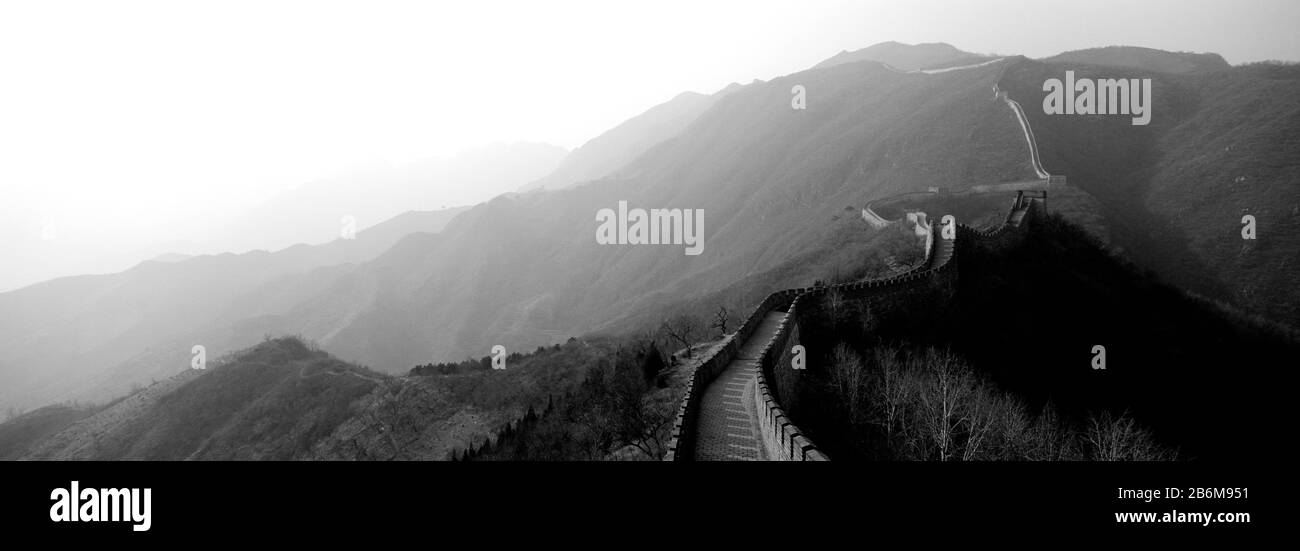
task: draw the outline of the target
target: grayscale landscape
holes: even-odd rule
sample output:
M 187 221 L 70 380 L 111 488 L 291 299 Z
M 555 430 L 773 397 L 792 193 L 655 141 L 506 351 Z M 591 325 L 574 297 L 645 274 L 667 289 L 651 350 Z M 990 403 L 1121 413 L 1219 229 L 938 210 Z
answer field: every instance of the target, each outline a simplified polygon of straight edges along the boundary
M 1008 31 L 1018 18 L 988 15 L 988 32 L 954 19 L 941 23 L 874 6 L 843 8 L 860 21 L 886 11 L 908 25 L 838 23 L 825 34 L 763 6 L 773 45 L 739 29 L 760 16 L 702 7 L 701 21 L 736 21 L 736 28 L 675 27 L 684 46 L 642 44 L 647 33 L 599 16 L 552 30 L 494 26 L 490 13 L 333 13 L 290 26 L 302 13 L 226 22 L 257 46 L 209 47 L 224 31 L 176 39 L 179 50 L 109 41 L 107 57 L 137 55 L 145 61 L 106 61 L 116 77 L 52 52 L 43 66 L 8 46 L 38 47 L 53 39 L 14 30 L 0 44 L 0 65 L 19 75 L 6 105 L 43 97 L 49 114 L 0 129 L 0 232 L 0 460 L 902 461 L 1223 461 L 1271 457 L 1281 442 L 1264 434 L 1266 377 L 1300 360 L 1300 64 L 1294 37 L 1271 50 L 1202 31 L 1209 19 L 1142 37 L 1097 27 L 1068 38 Z M 64 102 L 40 76 L 48 67 L 100 83 Z M 1044 108 L 1050 79 L 1070 82 L 1068 112 Z M 520 17 L 561 25 L 562 16 L 533 7 Z M 126 70 L 165 66 L 175 73 L 158 81 Z M 1231 17 L 1285 20 L 1254 8 Z M 94 34 L 69 48 L 93 49 Z

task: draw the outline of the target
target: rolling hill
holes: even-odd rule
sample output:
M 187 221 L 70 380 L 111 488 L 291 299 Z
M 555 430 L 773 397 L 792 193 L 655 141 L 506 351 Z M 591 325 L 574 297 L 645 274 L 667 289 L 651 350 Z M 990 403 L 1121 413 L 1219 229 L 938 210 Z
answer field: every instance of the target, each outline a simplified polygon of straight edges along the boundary
M 693 92 L 683 92 L 669 101 L 656 106 L 589 141 L 566 156 L 553 172 L 520 188 L 520 192 L 543 188 L 555 190 L 591 181 L 609 175 L 632 161 L 652 147 L 676 135 L 722 97 L 735 88 L 729 87 L 712 95 L 705 95 Z
M 768 271 L 791 258 L 836 254 L 828 246 L 832 217 L 856 211 L 868 198 L 940 185 L 957 189 L 966 184 L 1020 180 L 1033 175 L 1026 146 L 1013 113 L 991 93 L 1002 68 L 995 65 L 935 75 L 902 75 L 877 63 L 855 63 L 808 71 L 744 87 L 726 96 L 673 139 L 657 145 L 624 169 L 624 176 L 555 192 L 499 197 L 460 216 L 441 235 L 410 238 L 274 322 L 275 332 L 300 332 L 338 355 L 390 373 L 432 360 L 452 360 L 485 354 L 494 343 L 527 349 L 595 330 L 654 325 L 662 304 L 712 295 L 747 277 Z M 594 242 L 594 213 L 622 200 L 634 206 L 705 209 L 705 249 L 700 256 L 685 256 L 681 247 L 607 247 Z M 812 99 L 806 113 L 789 109 L 789 90 L 794 83 L 806 84 Z M 791 273 L 783 284 L 810 283 Z
M 1149 71 L 1176 74 L 1204 73 L 1227 70 L 1231 67 L 1220 55 L 1211 53 L 1171 52 L 1155 49 L 1130 46 L 1111 46 L 1100 48 L 1093 48 L 1066 52 L 1039 60 L 1045 63 L 1056 64 L 1080 64 L 1141 69 Z
M 501 193 L 506 193 L 555 169 L 568 152 L 563 148 L 549 144 L 523 142 L 493 144 L 467 149 L 447 158 L 434 158 L 406 163 L 375 162 L 353 168 L 333 176 L 308 182 L 280 193 L 245 214 L 234 218 L 205 239 L 211 250 L 234 252 L 280 249 L 298 244 L 323 244 L 338 238 L 344 217 L 352 217 L 358 230 L 372 227 L 408 211 L 434 211 L 471 205 Z
M 974 64 L 993 59 L 993 57 L 963 51 L 947 43 L 926 43 L 913 45 L 890 41 L 853 51 L 844 51 L 818 64 L 813 68 L 826 68 L 848 63 L 854 63 L 864 61 L 873 61 L 887 64 L 899 70 L 908 71 L 939 68 Z
M 1101 242 L 1057 213 L 1036 221 L 1022 240 L 957 240 L 959 270 L 951 295 L 941 292 L 898 294 L 859 307 L 833 311 L 828 299 L 801 304 L 800 343 L 813 352 L 807 371 L 817 379 L 800 385 L 801 396 L 782 399 L 786 414 L 812 439 L 835 458 L 915 459 L 910 450 L 880 450 L 889 436 L 872 417 L 860 416 L 852 423 L 836 373 L 845 347 L 878 363 L 886 350 L 939 350 L 969 364 L 1000 391 L 1007 392 L 1033 419 L 1050 410 L 1067 432 L 1086 433 L 1092 420 L 1102 415 L 1130 416 L 1159 443 L 1184 459 L 1228 461 L 1276 455 L 1284 446 L 1262 432 L 1269 421 L 1281 417 L 1284 401 L 1265 398 L 1269 366 L 1300 357 L 1300 334 L 1187 294 L 1106 249 Z M 969 197 L 932 210 L 935 216 L 978 208 L 979 197 Z M 1024 461 L 1022 443 L 1013 437 L 991 452 Z M 1104 369 L 1092 364 L 1097 345 L 1104 346 Z M 1093 441 L 1071 450 L 1085 458 Z
M 294 336 L 267 340 L 212 362 L 203 370 L 185 369 L 108 405 L 85 408 L 52 405 L 0 424 L 0 458 L 31 460 L 341 460 L 445 459 L 451 451 L 482 440 L 501 424 L 578 387 L 589 369 L 598 368 L 616 343 L 575 341 L 524 355 L 512 354 L 509 369 L 500 372 L 484 368 L 461 373 L 404 377 L 390 377 L 339 360 Z
M 888 45 L 870 54 L 894 53 L 893 62 L 848 55 L 799 73 L 729 89 L 715 97 L 678 96 L 676 106 L 607 136 L 609 144 L 638 142 L 642 153 L 592 140 L 590 154 L 571 154 L 577 176 L 560 176 L 556 188 L 501 196 L 461 213 L 437 234 L 391 232 L 387 247 L 364 259 L 263 265 L 246 255 L 196 258 L 173 264 L 150 263 L 125 277 L 69 278 L 0 296 L 0 370 L 7 378 L 0 404 L 32 407 L 73 397 L 111 398 L 138 381 L 166 375 L 187 364 L 191 345 L 202 342 L 212 354 L 241 349 L 266 334 L 302 334 L 342 359 L 396 374 L 422 363 L 480 357 L 500 343 L 512 351 L 559 343 L 577 335 L 642 331 L 679 310 L 705 314 L 724 303 L 739 311 L 773 288 L 801 287 L 826 276 L 828 267 L 854 264 L 860 208 L 870 200 L 937 187 L 956 192 L 971 186 L 1034 179 L 1028 148 L 1014 113 L 995 94 L 1001 89 L 1026 107 L 1047 170 L 1069 176 L 1070 190 L 1051 199 L 1051 208 L 1082 220 L 1128 258 L 1182 287 L 1285 320 L 1295 318 L 1296 292 L 1286 279 L 1300 249 L 1291 241 L 1297 218 L 1295 145 L 1297 120 L 1294 68 L 1249 67 L 1172 74 L 1163 55 L 1130 56 L 1123 67 L 1090 64 L 1075 60 L 1105 61 L 1110 52 L 1079 54 L 1062 63 L 1014 57 L 982 66 L 932 74 L 898 72 L 897 67 L 964 66 L 970 57 L 952 47 Z M 1124 117 L 1051 117 L 1041 114 L 1042 82 L 1068 69 L 1084 74 L 1152 77 L 1157 94 L 1151 126 L 1135 127 Z M 681 246 L 602 246 L 595 241 L 595 213 L 624 201 L 633 207 L 703 209 L 703 254 L 686 256 Z M 1261 240 L 1243 244 L 1237 236 L 1243 211 L 1261 219 Z M 790 89 L 797 83 L 809 90 L 808 110 L 790 109 Z M 600 176 L 608 160 L 618 157 L 625 163 Z M 658 134 L 650 120 L 674 120 Z
M 234 350 L 257 340 L 263 334 L 245 322 L 225 331 L 204 331 L 205 326 L 227 327 L 236 322 L 284 310 L 328 281 L 377 256 L 408 234 L 439 231 L 464 208 L 433 212 L 410 212 L 357 233 L 355 239 L 339 239 L 320 246 L 297 245 L 279 251 L 197 256 L 174 262 L 148 261 L 119 274 L 71 277 L 50 281 L 0 295 L 0 402 L 0 406 L 25 409 L 73 399 L 102 401 L 120 395 L 134 385 L 169 374 L 187 363 L 191 347 L 203 343 L 213 354 Z
M 291 337 L 267 341 L 210 365 L 206 370 L 186 370 L 166 380 L 135 393 L 50 436 L 28 444 L 23 459 L 96 460 L 284 460 L 308 458 L 315 443 L 328 436 L 344 420 L 356 414 L 359 402 L 387 380 L 382 376 L 339 361 Z
M 1069 175 L 1069 183 L 1096 198 L 1112 230 L 1107 239 L 1124 251 L 1130 259 L 1176 285 L 1284 323 L 1300 319 L 1300 292 L 1294 287 L 1292 273 L 1300 261 L 1300 166 L 1294 153 L 1300 146 L 1300 67 L 1258 65 L 1186 74 L 1161 73 L 1180 55 L 1156 56 L 1151 64 L 1119 67 L 1043 61 L 1024 61 L 1011 66 L 998 84 L 1025 106 L 1038 140 L 1043 163 L 1051 172 Z M 1148 126 L 1133 126 L 1126 116 L 1046 116 L 1041 109 L 1042 83 L 1046 78 L 1062 78 L 1066 70 L 1075 70 L 1079 78 L 1151 78 L 1153 89 L 1152 121 Z M 1242 216 L 1255 215 L 1261 230 L 1257 241 L 1242 240 Z

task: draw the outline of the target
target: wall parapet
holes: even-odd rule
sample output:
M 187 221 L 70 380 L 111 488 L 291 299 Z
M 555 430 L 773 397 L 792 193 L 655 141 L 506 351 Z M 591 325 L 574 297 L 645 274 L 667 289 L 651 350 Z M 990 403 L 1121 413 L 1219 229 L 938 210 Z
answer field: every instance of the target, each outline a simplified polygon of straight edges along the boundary
M 957 275 L 957 240 L 996 241 L 1016 238 L 1030 219 L 1038 213 L 1038 200 L 1018 195 L 1004 223 L 995 228 L 984 230 L 959 225 L 954 239 L 936 239 L 922 265 L 906 273 L 887 278 L 821 286 L 787 289 L 769 294 L 749 315 L 735 333 L 728 335 L 720 346 L 715 346 L 689 377 L 686 391 L 678 408 L 665 461 L 692 461 L 701 401 L 705 390 L 738 355 L 741 347 L 752 335 L 764 318 L 772 311 L 785 311 L 777 331 L 764 346 L 760 355 L 756 384 L 745 399 L 752 401 L 765 447 L 778 459 L 796 461 L 824 461 L 829 459 L 793 421 L 781 404 L 781 389 L 776 388 L 776 369 L 792 370 L 792 347 L 800 342 L 799 317 L 800 305 L 832 291 L 838 291 L 848 300 L 866 300 L 901 291 L 913 290 L 934 284 L 956 281 Z
M 689 455 L 695 444 L 695 424 L 698 420 L 700 404 L 704 391 L 739 353 L 741 347 L 752 335 L 766 315 L 771 311 L 785 309 L 797 296 L 797 289 L 789 289 L 771 293 L 753 309 L 736 332 L 726 336 L 722 344 L 713 348 L 688 378 L 686 391 L 677 412 L 665 461 L 690 461 Z

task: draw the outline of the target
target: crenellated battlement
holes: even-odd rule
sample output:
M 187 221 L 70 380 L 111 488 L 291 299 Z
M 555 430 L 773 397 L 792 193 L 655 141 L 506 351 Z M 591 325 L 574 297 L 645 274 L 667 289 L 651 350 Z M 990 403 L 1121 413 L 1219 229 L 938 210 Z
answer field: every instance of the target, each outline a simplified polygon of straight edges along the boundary
M 844 299 L 853 301 L 872 300 L 899 292 L 954 292 L 957 276 L 958 240 L 992 242 L 999 246 L 1013 243 L 1022 237 L 1037 215 L 1046 196 L 1045 191 L 1041 197 L 1031 197 L 1019 192 L 1005 220 L 999 227 L 982 230 L 959 224 L 952 238 L 935 238 L 924 263 L 918 268 L 894 277 L 832 285 L 781 290 L 768 295 L 749 315 L 736 333 L 731 335 L 705 359 L 689 377 L 686 392 L 678 411 L 666 460 L 685 461 L 694 459 L 700 409 L 704 392 L 733 361 L 740 359 L 741 347 L 754 337 L 756 329 L 772 312 L 783 313 L 774 334 L 767 339 L 757 357 L 757 383 L 742 393 L 742 399 L 757 418 L 757 424 L 767 456 L 774 459 L 797 461 L 820 461 L 829 459 L 797 426 L 781 405 L 780 398 L 795 391 L 800 377 L 793 365 L 793 348 L 801 343 L 799 319 L 801 306 L 832 291 L 840 292 Z M 795 375 L 778 377 L 778 373 Z

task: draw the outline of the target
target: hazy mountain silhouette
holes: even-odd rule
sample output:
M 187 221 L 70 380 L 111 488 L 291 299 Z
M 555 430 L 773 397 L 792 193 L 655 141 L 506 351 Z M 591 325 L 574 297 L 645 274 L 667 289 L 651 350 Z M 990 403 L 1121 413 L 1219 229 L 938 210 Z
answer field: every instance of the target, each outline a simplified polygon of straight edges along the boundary
M 927 43 L 912 45 L 890 41 L 873 45 L 869 47 L 853 51 L 844 51 L 818 64 L 813 68 L 825 68 L 850 63 L 865 61 L 874 61 L 884 63 L 897 69 L 907 71 L 923 69 L 930 69 L 979 63 L 994 57 L 962 51 L 948 43 Z
M 186 370 L 71 423 L 55 417 L 48 422 L 47 437 L 12 439 L 14 448 L 0 453 L 17 454 L 29 459 L 162 460 L 198 459 L 283 460 L 306 458 L 316 442 L 330 435 L 339 424 L 356 414 L 359 403 L 386 380 L 378 374 L 344 363 L 291 337 L 265 341 L 213 364 L 205 370 Z
M 578 340 L 524 354 L 511 354 L 510 369 L 499 371 L 473 361 L 468 371 L 396 378 L 338 360 L 298 338 L 286 337 L 265 340 L 212 362 L 204 370 L 182 369 L 113 403 L 96 406 L 53 405 L 32 411 L 0 424 L 0 460 L 268 460 L 312 459 L 343 460 L 446 459 L 451 451 L 479 443 L 501 425 L 577 389 L 591 369 L 600 367 L 617 348 L 618 341 Z
M 344 174 L 308 183 L 278 195 L 247 214 L 238 218 L 210 238 L 212 250 L 239 252 L 254 250 L 274 250 L 300 243 L 317 245 L 339 237 L 344 217 L 351 217 L 358 229 L 367 228 L 410 210 L 431 211 L 474 204 L 499 194 L 509 192 L 554 170 L 567 153 L 565 149 L 553 145 L 533 143 L 492 144 L 470 149 L 446 159 L 433 159 L 402 165 L 375 163 L 355 168 Z
M 179 253 L 165 253 L 147 260 L 152 262 L 167 263 L 174 263 L 193 258 L 194 255 Z
M 1008 68 L 1001 87 L 1023 103 L 1038 140 L 1043 164 L 1050 171 L 1068 175 L 1070 184 L 1096 197 L 1112 230 L 1108 238 L 1142 266 L 1156 271 L 1167 281 L 1285 323 L 1300 319 L 1300 291 L 1295 286 L 1293 273 L 1300 260 L 1300 165 L 1294 152 L 1300 149 L 1300 66 L 1253 65 L 1181 75 L 1165 72 L 1169 63 L 1155 63 L 1149 69 L 1028 60 Z M 1152 121 L 1146 126 L 1132 126 L 1129 116 L 1048 116 L 1041 111 L 1042 83 L 1046 78 L 1064 78 L 1065 70 L 1075 70 L 1078 78 L 1152 78 Z M 1253 214 L 1260 228 L 1269 228 L 1254 241 L 1242 240 L 1242 217 Z M 1174 60 L 1185 54 L 1168 54 Z
M 1131 46 L 1110 46 L 1064 52 L 1060 54 L 1039 60 L 1046 63 L 1063 64 L 1084 64 L 1143 69 L 1151 71 L 1182 74 L 1187 73 L 1203 73 L 1226 70 L 1231 67 L 1219 54 L 1211 53 L 1172 52 L 1155 49 Z
M 1001 67 L 991 66 L 936 75 L 904 75 L 876 63 L 857 63 L 804 72 L 741 88 L 724 97 L 674 138 L 657 145 L 623 170 L 622 176 L 567 190 L 502 197 L 466 212 L 439 235 L 411 237 L 273 323 L 277 331 L 300 332 L 340 356 L 391 373 L 419 363 L 482 356 L 496 343 L 523 350 L 603 327 L 651 322 L 666 304 L 715 293 L 796 257 L 836 254 L 827 238 L 833 216 L 853 215 L 868 198 L 939 185 L 956 189 L 968 184 L 1020 180 L 1033 176 L 1027 148 L 1012 111 L 991 93 Z M 705 209 L 705 248 L 701 256 L 684 256 L 682 246 L 600 246 L 595 241 L 595 211 L 616 205 L 622 199 L 634 206 Z M 796 82 L 807 86 L 811 98 L 807 112 L 790 109 L 790 88 Z M 811 283 L 792 273 L 784 283 Z
M 366 229 L 409 210 L 429 211 L 475 204 L 501 193 L 509 192 L 554 170 L 567 151 L 557 146 L 532 143 L 493 144 L 467 150 L 454 156 L 396 165 L 375 162 L 287 190 L 248 211 L 230 214 L 223 226 L 163 238 L 144 247 L 104 247 L 83 241 L 66 229 L 54 224 L 56 239 L 44 239 L 41 228 L 26 212 L 0 210 L 0 233 L 9 237 L 0 241 L 0 257 L 10 261 L 0 273 L 0 292 L 15 290 L 39 282 L 70 275 L 107 274 L 123 271 L 142 261 L 170 253 L 207 254 L 281 249 L 296 244 L 321 244 L 340 236 L 344 216 L 352 216 L 358 229 Z
M 569 154 L 551 174 L 522 186 L 521 191 L 543 188 L 555 190 L 594 180 L 609 175 L 644 153 L 653 146 L 676 135 L 722 97 L 736 88 L 729 87 L 713 95 L 685 92 L 662 104 L 656 106 L 589 141 Z
M 1148 212 L 1114 205 L 1141 205 L 1145 188 L 1134 184 L 1141 178 L 1170 179 L 1179 166 L 1142 147 L 1142 138 L 1105 139 L 1086 132 L 1099 127 L 1085 119 L 1041 122 L 1041 76 L 1021 83 L 1016 74 L 1043 64 L 1014 57 L 1003 63 L 933 75 L 900 74 L 877 63 L 845 63 L 748 86 L 721 100 L 676 137 L 657 146 L 620 171 L 625 176 L 557 193 L 501 198 L 469 212 L 443 234 L 406 241 L 286 317 L 281 329 L 302 331 L 342 357 L 391 372 L 430 360 L 451 360 L 484 354 L 494 343 L 527 348 L 591 330 L 651 323 L 665 303 L 686 304 L 793 258 L 836 253 L 826 247 L 827 218 L 867 199 L 936 186 L 957 190 L 973 184 L 1029 179 L 1024 141 L 1008 107 L 993 97 L 994 83 L 1015 89 L 1031 114 L 1039 140 L 1057 144 L 1068 135 L 1091 136 L 1090 143 L 1051 148 L 1048 169 L 1080 177 L 1080 188 L 1110 204 L 1105 223 L 1118 226 L 1115 242 L 1129 248 L 1130 226 L 1158 223 Z M 595 243 L 593 213 L 623 199 L 633 206 L 705 209 L 706 252 L 697 257 L 683 256 L 680 247 L 599 246 Z M 1136 262 L 1157 267 L 1168 257 L 1196 260 L 1180 252 L 1188 238 L 1155 227 L 1151 235 L 1166 244 L 1159 249 L 1132 250 Z M 1183 112 L 1173 94 L 1154 107 L 1161 121 L 1150 128 L 1163 133 L 1178 118 L 1189 128 L 1216 117 L 1214 108 Z M 1235 236 L 1240 225 L 1212 226 L 1188 216 L 1181 221 L 1199 235 Z M 790 87 L 798 82 L 809 89 L 809 110 L 789 109 Z M 1292 120 L 1285 118 L 1249 131 L 1297 136 Z M 1111 175 L 1106 181 L 1127 198 L 1105 197 L 1093 178 L 1101 166 Z M 1289 159 L 1290 149 L 1277 141 L 1259 144 L 1266 158 Z M 1296 205 L 1282 189 L 1260 192 L 1272 199 L 1254 205 Z M 1252 278 L 1285 277 L 1281 258 Z M 1243 87 L 1283 87 L 1285 82 L 1254 81 Z M 1267 94 L 1278 107 L 1297 94 Z M 1198 271 L 1183 269 L 1183 284 Z M 1148 153 L 1137 165 L 1128 161 Z M 1029 83 L 1037 92 L 1023 93 Z
M 173 262 L 148 261 L 122 273 L 63 278 L 0 294 L 0 392 L 0 406 L 31 407 L 72 398 L 105 399 L 125 392 L 131 385 L 167 374 L 188 363 L 191 346 L 202 343 L 215 353 L 234 349 L 194 337 L 192 332 L 215 322 L 222 325 L 284 308 L 302 294 L 314 291 L 315 286 L 376 256 L 407 235 L 418 232 L 438 232 L 464 208 L 432 212 L 410 212 L 356 234 L 355 239 L 339 239 L 323 245 L 298 245 L 271 253 L 260 251 L 241 254 L 204 255 Z M 245 345 L 257 336 L 240 335 Z M 286 277 L 304 275 L 286 285 Z
M 995 96 L 995 86 L 1021 101 L 1034 127 L 1047 170 L 1068 175 L 1078 203 L 1052 198 L 1052 208 L 1099 217 L 1137 263 L 1163 270 L 1176 284 L 1214 291 L 1236 276 L 1262 301 L 1294 309 L 1296 291 L 1282 282 L 1298 248 L 1286 240 L 1295 233 L 1295 146 L 1298 121 L 1294 70 L 1259 67 L 1183 75 L 1129 67 L 1086 66 L 1107 76 L 1156 78 L 1155 112 L 1150 127 L 1132 127 L 1126 117 L 1046 117 L 1040 109 L 1043 79 L 1063 76 L 1066 65 L 1017 58 L 939 74 L 900 73 L 897 69 L 963 66 L 986 59 L 948 46 L 885 44 L 866 49 L 887 60 L 843 53 L 811 70 L 727 90 L 721 97 L 681 96 L 660 113 L 618 131 L 573 153 L 574 174 L 555 181 L 599 177 L 587 185 L 502 196 L 460 214 L 439 233 L 411 233 L 358 265 L 336 259 L 282 270 L 233 262 L 180 274 L 165 271 L 226 257 L 201 257 L 171 265 L 151 263 L 88 286 L 74 277 L 0 296 L 0 372 L 13 381 L 0 399 L 30 407 L 73 396 L 113 396 L 109 390 L 188 365 L 191 344 L 204 344 L 212 355 L 246 347 L 265 334 L 301 334 L 338 356 L 387 373 L 403 372 L 418 364 L 483 356 L 497 343 L 517 352 L 594 331 L 644 329 L 678 308 L 712 310 L 713 301 L 813 283 L 819 265 L 851 254 L 840 239 L 868 200 L 935 187 L 950 189 L 1035 178 L 1024 136 L 1011 108 Z M 704 252 L 686 256 L 682 246 L 601 246 L 595 241 L 596 213 L 621 201 L 635 207 L 704 209 Z M 1271 238 L 1243 246 L 1238 236 L 1241 209 L 1255 209 L 1277 228 Z M 637 153 L 615 147 L 653 134 L 651 120 L 681 124 Z M 808 109 L 791 110 L 791 87 L 807 88 Z M 596 177 L 610 159 L 626 155 L 624 164 Z M 1103 213 L 1085 212 L 1080 203 L 1102 204 Z M 337 216 L 325 222 L 337 233 Z

